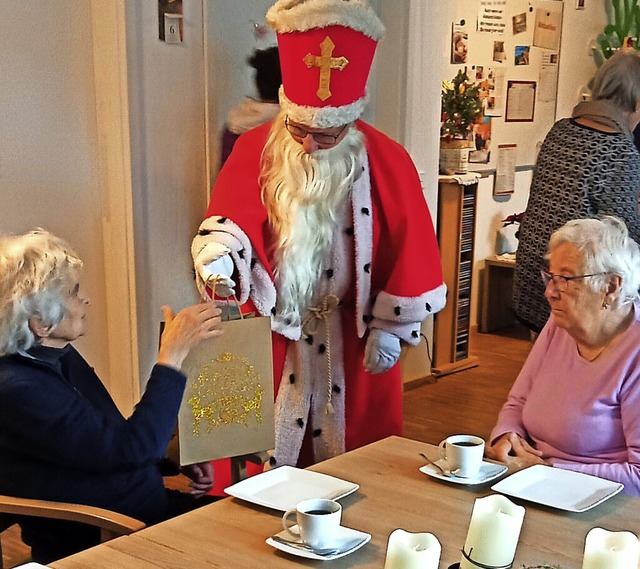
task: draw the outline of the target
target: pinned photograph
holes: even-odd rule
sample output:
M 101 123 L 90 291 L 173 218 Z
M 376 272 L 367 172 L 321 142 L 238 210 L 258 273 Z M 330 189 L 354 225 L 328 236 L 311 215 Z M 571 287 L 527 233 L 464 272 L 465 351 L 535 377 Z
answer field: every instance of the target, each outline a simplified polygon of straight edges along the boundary
M 454 25 L 452 34 L 451 53 L 451 64 L 461 64 L 467 62 L 467 58 L 468 48 L 467 44 L 468 40 L 468 34 L 459 29 Z
M 490 160 L 491 126 L 491 117 L 489 116 L 482 115 L 477 118 L 473 126 L 473 142 L 474 146 L 469 155 L 469 161 L 472 163 L 481 163 L 488 164 Z
M 530 46 L 516 46 L 515 49 L 515 62 L 514 60 L 515 65 L 529 65 L 529 58 Z
M 527 29 L 527 15 L 525 11 L 512 17 L 513 34 L 515 35 L 521 33 L 525 32 Z
M 505 61 L 507 58 L 504 46 L 504 41 L 493 41 L 493 61 L 500 62 Z

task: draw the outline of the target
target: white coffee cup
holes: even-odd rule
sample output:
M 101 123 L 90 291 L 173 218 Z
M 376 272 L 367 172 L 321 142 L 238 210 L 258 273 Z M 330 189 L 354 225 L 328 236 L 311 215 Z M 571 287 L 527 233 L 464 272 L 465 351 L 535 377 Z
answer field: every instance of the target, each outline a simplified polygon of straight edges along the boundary
M 453 435 L 448 437 L 439 444 L 440 457 L 445 461 L 447 469 L 457 476 L 464 478 L 474 478 L 478 473 L 482 464 L 484 452 L 485 442 L 482 438 L 472 435 Z
M 282 521 L 284 529 L 292 536 L 315 548 L 326 548 L 333 547 L 336 543 L 341 520 L 342 507 L 338 502 L 328 499 L 308 499 L 298 503 L 295 509 L 288 510 L 283 516 Z M 293 530 L 290 517 L 295 515 L 299 533 Z

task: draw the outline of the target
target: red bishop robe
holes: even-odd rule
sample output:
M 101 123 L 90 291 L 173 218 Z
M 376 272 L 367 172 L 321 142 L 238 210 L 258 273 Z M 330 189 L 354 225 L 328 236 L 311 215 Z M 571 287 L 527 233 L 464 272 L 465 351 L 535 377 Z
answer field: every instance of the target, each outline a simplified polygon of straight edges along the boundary
M 413 346 L 420 341 L 420 322 L 444 306 L 447 287 L 443 283 L 439 253 L 430 213 L 423 195 L 419 177 L 411 158 L 403 147 L 366 123 L 357 120 L 357 128 L 363 133 L 369 164 L 371 208 L 362 208 L 363 215 L 371 216 L 372 229 L 370 243 L 360 242 L 357 230 L 354 239 L 354 250 L 371 257 L 363 266 L 353 267 L 354 292 L 352 301 L 341 308 L 346 396 L 345 401 L 345 448 L 350 450 L 391 435 L 400 435 L 402 431 L 402 387 L 399 364 L 383 374 L 372 375 L 362 367 L 368 326 L 386 329 Z M 273 235 L 261 197 L 259 182 L 261 155 L 272 123 L 268 123 L 242 135 L 216 180 L 206 217 L 217 216 L 231 220 L 245 233 L 251 244 L 252 254 L 273 280 L 273 270 L 269 253 L 272 247 Z M 288 340 L 280 333 L 273 333 L 274 391 L 278 393 Z M 308 445 L 304 445 L 298 464 L 303 467 L 313 462 Z M 269 310 L 250 300 L 247 308 L 269 316 Z M 360 302 L 362 290 L 368 291 L 366 302 Z M 221 487 L 226 483 L 216 471 Z M 250 294 L 247 290 L 239 294 L 240 299 Z

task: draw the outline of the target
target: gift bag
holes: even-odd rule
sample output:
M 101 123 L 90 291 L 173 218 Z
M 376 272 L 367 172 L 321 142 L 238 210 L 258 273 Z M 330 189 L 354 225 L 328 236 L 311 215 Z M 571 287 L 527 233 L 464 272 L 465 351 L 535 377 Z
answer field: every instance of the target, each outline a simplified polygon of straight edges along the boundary
M 187 383 L 178 418 L 180 464 L 185 465 L 272 449 L 275 445 L 272 353 L 270 317 L 243 317 L 239 319 L 223 321 L 222 325 L 224 332 L 221 336 L 205 341 L 191 351 L 183 363 L 182 369 L 187 377 Z

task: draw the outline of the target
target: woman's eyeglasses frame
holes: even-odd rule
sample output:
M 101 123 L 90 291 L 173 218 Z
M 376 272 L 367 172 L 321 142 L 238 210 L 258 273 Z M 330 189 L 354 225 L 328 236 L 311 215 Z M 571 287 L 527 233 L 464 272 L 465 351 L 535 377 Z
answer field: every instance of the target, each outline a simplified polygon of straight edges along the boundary
M 540 272 L 545 289 L 551 281 L 558 292 L 564 292 L 567 290 L 569 281 L 607 274 L 608 273 L 603 272 L 570 276 L 559 274 L 555 274 L 550 272 L 542 268 Z

